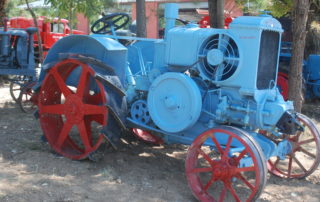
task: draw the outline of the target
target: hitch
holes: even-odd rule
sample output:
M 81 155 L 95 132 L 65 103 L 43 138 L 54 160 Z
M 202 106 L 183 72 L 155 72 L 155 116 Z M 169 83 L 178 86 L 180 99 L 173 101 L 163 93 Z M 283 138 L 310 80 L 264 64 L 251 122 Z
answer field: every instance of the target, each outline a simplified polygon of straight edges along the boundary
M 297 115 L 294 113 L 287 111 L 281 116 L 281 118 L 280 119 L 276 125 L 276 127 L 278 127 L 280 132 L 291 135 L 295 134 L 298 131 L 304 131 L 304 128 L 297 119 Z

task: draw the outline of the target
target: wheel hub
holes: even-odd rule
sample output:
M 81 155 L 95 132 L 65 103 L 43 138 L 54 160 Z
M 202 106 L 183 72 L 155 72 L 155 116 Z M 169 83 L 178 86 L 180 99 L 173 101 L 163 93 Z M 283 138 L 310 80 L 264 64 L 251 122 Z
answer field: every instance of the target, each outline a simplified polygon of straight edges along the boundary
M 64 105 L 65 107 L 65 115 L 68 121 L 69 121 L 74 124 L 76 124 L 80 123 L 83 119 L 84 114 L 83 111 L 83 104 L 81 100 L 78 96 L 72 94 L 67 97 Z
M 227 162 L 221 161 L 219 162 L 218 163 L 215 167 L 214 167 L 212 172 L 216 179 L 228 179 L 232 177 L 231 174 L 232 176 L 232 168 Z
M 169 109 L 172 110 L 177 108 L 178 107 L 175 96 L 166 96 L 164 102 L 165 106 Z

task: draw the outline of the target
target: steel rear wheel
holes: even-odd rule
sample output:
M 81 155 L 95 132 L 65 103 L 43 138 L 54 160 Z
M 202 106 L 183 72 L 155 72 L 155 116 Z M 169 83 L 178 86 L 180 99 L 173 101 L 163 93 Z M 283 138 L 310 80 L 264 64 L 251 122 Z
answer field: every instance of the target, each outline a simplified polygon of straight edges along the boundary
M 189 186 L 197 199 L 204 202 L 219 201 L 253 201 L 258 198 L 266 183 L 266 175 L 267 171 L 264 156 L 258 144 L 245 132 L 239 129 L 231 127 L 220 127 L 207 130 L 195 139 L 188 151 L 186 162 L 186 174 Z
M 268 160 L 268 168 L 269 172 L 279 177 L 286 178 L 304 178 L 310 175 L 316 170 L 319 165 L 320 161 L 320 135 L 314 123 L 307 117 L 301 114 L 297 114 L 298 121 L 304 126 L 304 132 L 297 132 L 295 135 L 285 136 L 291 145 L 292 149 L 290 153 L 286 155 L 286 159 L 281 159 L 278 157 L 273 157 Z
M 97 80 L 94 77 L 95 72 L 90 66 L 75 59 L 67 59 L 58 63 L 50 69 L 42 83 L 39 95 L 38 103 L 40 124 L 47 140 L 53 149 L 58 153 L 69 158 L 78 160 L 86 158 L 100 146 L 104 139 L 100 131 L 107 123 L 107 117 L 108 111 L 106 106 L 106 98 L 103 85 Z

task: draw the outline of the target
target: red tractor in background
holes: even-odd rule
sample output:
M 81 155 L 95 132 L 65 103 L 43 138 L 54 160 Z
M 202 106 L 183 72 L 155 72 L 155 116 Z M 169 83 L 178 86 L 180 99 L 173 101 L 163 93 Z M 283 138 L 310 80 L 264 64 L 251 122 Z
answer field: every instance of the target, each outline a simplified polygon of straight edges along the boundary
M 61 38 L 70 34 L 70 28 L 68 24 L 68 20 L 64 19 L 60 19 L 56 18 L 52 21 L 43 16 L 42 16 L 37 19 L 38 27 L 42 41 L 43 50 L 44 52 L 43 57 L 45 58 L 46 55 L 48 51 L 56 41 L 57 41 Z M 32 18 L 18 17 L 14 17 L 9 20 L 9 24 L 10 28 L 18 28 L 25 29 L 29 27 L 35 27 L 34 22 Z M 34 42 L 36 61 L 39 57 L 38 52 L 38 40 L 36 34 L 34 37 Z M 77 30 L 72 30 L 72 34 L 85 34 L 84 32 Z

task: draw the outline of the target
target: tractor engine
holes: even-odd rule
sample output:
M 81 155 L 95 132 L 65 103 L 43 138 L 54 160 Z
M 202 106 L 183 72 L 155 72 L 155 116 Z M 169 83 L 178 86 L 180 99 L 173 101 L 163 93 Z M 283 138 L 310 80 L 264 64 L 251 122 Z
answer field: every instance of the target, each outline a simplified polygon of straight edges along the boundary
M 285 102 L 276 87 L 276 81 L 280 41 L 282 30 L 280 23 L 271 17 L 239 17 L 230 24 L 230 29 L 201 29 L 194 25 L 173 28 L 168 32 L 165 53 L 165 61 L 167 65 L 168 72 L 161 75 L 153 81 L 148 93 L 148 106 L 151 118 L 158 128 L 166 132 L 173 133 L 181 132 L 196 125 L 198 129 L 200 123 L 211 127 L 217 124 L 227 124 L 235 125 L 252 130 L 258 129 L 273 130 L 277 124 L 284 132 L 294 132 L 299 126 L 289 124 L 281 119 L 282 116 L 292 117 L 287 112 L 294 109 L 291 102 Z

